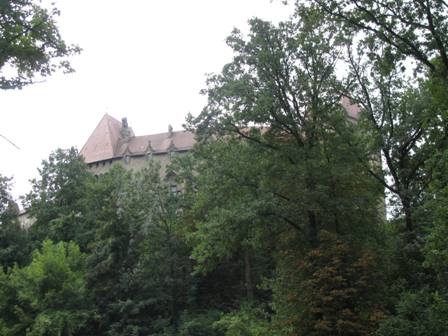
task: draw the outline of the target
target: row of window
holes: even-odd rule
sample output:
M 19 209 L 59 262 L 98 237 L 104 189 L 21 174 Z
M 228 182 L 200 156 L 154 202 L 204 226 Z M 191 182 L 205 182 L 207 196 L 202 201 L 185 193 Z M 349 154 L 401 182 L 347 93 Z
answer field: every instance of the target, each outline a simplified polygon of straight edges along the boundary
M 103 167 L 107 164 L 111 165 L 113 163 L 113 159 L 109 159 L 111 160 L 106 160 L 93 163 L 89 163 L 88 166 L 89 168 L 93 168 L 93 167 L 97 168 L 101 166 Z M 127 164 L 130 162 L 130 158 L 132 158 L 128 155 L 126 155 L 123 157 L 123 161 Z M 172 151 L 168 153 L 170 158 L 173 158 L 176 154 L 177 156 L 177 152 Z M 149 160 L 153 158 L 153 153 L 149 152 L 146 156 L 147 159 Z
M 111 159 L 109 160 L 107 160 L 94 163 L 89 163 L 88 166 L 90 168 L 96 167 L 97 168 L 101 166 L 106 166 L 107 162 L 110 166 L 113 162 L 113 160 Z

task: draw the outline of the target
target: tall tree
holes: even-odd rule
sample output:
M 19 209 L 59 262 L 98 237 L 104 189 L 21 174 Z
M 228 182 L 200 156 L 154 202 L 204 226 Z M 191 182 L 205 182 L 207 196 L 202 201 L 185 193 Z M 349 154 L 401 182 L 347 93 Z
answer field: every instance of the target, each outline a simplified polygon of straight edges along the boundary
M 448 78 L 448 4 L 443 0 L 404 0 L 400 1 L 386 0 L 371 1 L 353 0 L 333 0 L 329 1 L 315 0 L 311 2 L 316 4 L 330 16 L 342 22 L 353 31 L 362 31 L 365 40 L 378 40 L 394 49 L 399 58 L 410 57 L 426 68 L 436 76 L 441 76 L 446 82 Z
M 62 335 L 66 336 L 83 335 L 89 332 L 87 328 L 87 322 L 92 320 L 94 316 L 86 288 L 85 273 L 85 256 L 80 251 L 78 246 L 73 243 L 62 243 L 55 244 L 48 240 L 43 243 L 42 249 L 34 251 L 32 262 L 22 269 L 14 268 L 6 278 L 1 275 L 2 282 L 6 280 L 3 294 L 0 301 L 0 306 L 2 310 L 2 317 L 0 323 L 0 329 L 3 335 Z
M 371 155 L 381 152 L 385 167 L 384 176 L 370 171 L 397 201 L 392 208 L 399 209 L 398 214 L 403 216 L 408 232 L 412 232 L 416 227 L 415 212 L 428 188 L 435 162 L 427 164 L 434 151 L 439 151 L 446 147 L 447 120 L 446 115 L 446 102 L 441 105 L 440 92 L 446 92 L 448 83 L 447 32 L 448 26 L 447 15 L 448 7 L 444 1 L 421 1 L 407 0 L 398 2 L 386 0 L 373 1 L 343 0 L 322 1 L 316 0 L 308 3 L 297 1 L 297 10 L 301 11 L 301 5 L 316 6 L 326 15 L 326 20 L 337 22 L 343 26 L 345 36 L 350 36 L 347 57 L 348 79 L 351 84 L 343 90 L 343 94 L 351 98 L 362 110 L 367 122 L 363 123 L 371 150 Z
M 278 209 L 290 208 L 290 212 L 278 218 L 302 232 L 311 245 L 317 245 L 317 232 L 326 226 L 332 226 L 343 231 L 340 209 L 349 210 L 328 197 L 333 194 L 339 201 L 360 209 L 372 209 L 371 218 L 375 217 L 372 205 L 376 202 L 364 193 L 367 198 L 360 198 L 349 185 L 357 189 L 361 185 L 354 183 L 353 176 L 359 176 L 359 180 L 369 183 L 356 162 L 356 156 L 361 149 L 349 148 L 350 139 L 355 134 L 346 112 L 340 104 L 342 88 L 335 75 L 335 68 L 341 56 L 341 36 L 336 24 L 322 24 L 322 15 L 317 8 L 304 8 L 296 20 L 282 23 L 277 27 L 257 19 L 251 21 L 251 32 L 246 42 L 237 30 L 229 37 L 228 42 L 235 52 L 234 61 L 224 67 L 222 74 L 211 76 L 208 81 L 209 87 L 206 92 L 209 98 L 208 104 L 199 117 L 190 120 L 191 127 L 195 128 L 200 138 L 205 139 L 211 134 L 233 136 L 246 139 L 265 150 L 265 157 L 273 157 L 271 171 L 275 178 L 271 180 L 270 191 L 280 205 Z M 347 211 L 346 216 L 357 212 Z
M 97 204 L 97 229 L 95 241 L 92 245 L 92 253 L 89 259 L 89 286 L 94 296 L 101 315 L 101 322 L 98 333 L 112 335 L 135 334 L 149 334 L 177 332 L 180 316 L 188 301 L 191 285 L 189 250 L 183 238 L 177 196 L 170 191 L 170 185 L 161 180 L 159 166 L 150 163 L 149 167 L 135 174 L 127 172 L 120 166 L 113 167 L 108 174 L 99 177 L 95 196 Z
M 29 210 L 29 215 L 35 218 L 35 222 L 30 229 L 31 236 L 37 242 L 47 238 L 57 241 L 66 241 L 75 240 L 84 250 L 93 237 L 94 232 L 93 213 L 89 211 L 90 207 L 89 199 L 90 184 L 94 179 L 83 159 L 74 147 L 66 150 L 58 149 L 49 155 L 48 160 L 43 160 L 42 165 L 39 169 L 40 177 L 32 180 L 32 191 L 24 198 L 24 206 Z
M 381 216 L 381 189 L 366 171 L 365 165 L 380 175 L 377 159 L 370 161 L 365 152 L 356 125 L 341 104 L 342 83 L 336 78 L 335 70 L 343 54 L 345 40 L 339 25 L 324 20 L 320 10 L 313 7 L 302 7 L 297 17 L 276 27 L 261 20 L 252 20 L 249 37 L 245 40 L 239 32 L 234 32 L 228 40 L 235 53 L 234 61 L 225 66 L 222 73 L 209 77 L 208 103 L 199 117 L 190 120 L 190 126 L 196 130 L 200 138 L 198 173 L 194 210 L 199 214 L 193 236 L 199 240 L 193 255 L 198 261 L 207 263 L 218 257 L 233 253 L 238 244 L 251 247 L 257 236 L 274 240 L 276 267 L 272 281 L 277 284 L 289 281 L 295 289 L 287 295 L 296 296 L 310 309 L 320 304 L 317 294 L 307 301 L 300 283 L 313 280 L 313 274 L 299 271 L 297 276 L 287 279 L 283 274 L 296 269 L 298 263 L 310 250 L 331 249 L 337 250 L 337 246 L 322 245 L 322 232 L 327 231 L 359 248 L 375 239 Z M 329 327 L 327 334 L 355 334 L 349 321 L 340 328 L 334 324 Z M 329 311 L 356 300 L 351 296 L 342 304 L 335 299 L 327 303 Z M 352 261 L 335 269 L 335 277 L 347 278 L 346 270 Z M 310 267 L 330 267 L 331 258 L 322 258 Z M 278 312 L 285 308 L 287 296 L 285 294 L 274 308 Z M 330 285 L 322 289 L 324 295 L 331 297 L 333 290 Z M 354 296 L 362 302 L 363 283 Z M 287 318 L 296 318 L 299 311 L 290 310 Z M 364 273 L 375 272 L 374 268 L 366 265 Z M 295 258 L 283 258 L 292 249 Z M 296 326 L 289 332 L 299 334 L 301 329 Z M 362 320 L 361 309 L 353 315 Z M 275 293 L 278 286 L 272 285 Z
M 398 211 L 398 215 L 403 215 L 407 231 L 412 233 L 416 226 L 415 212 L 427 193 L 433 170 L 438 164 L 431 159 L 435 152 L 442 150 L 447 146 L 447 136 L 445 132 L 448 124 L 443 117 L 444 113 L 443 108 L 434 103 L 430 89 L 430 80 L 414 81 L 405 75 L 387 46 L 382 45 L 383 52 L 362 52 L 364 44 L 360 44 L 356 54 L 349 54 L 350 77 L 353 83 L 350 92 L 346 92 L 363 110 L 363 119 L 359 124 L 365 131 L 365 141 L 368 145 L 371 157 L 380 152 L 384 162 L 384 174 L 377 174 L 370 169 L 370 173 L 390 192 L 392 201 L 397 200 L 392 206 Z
M 5 270 L 11 267 L 15 264 L 23 265 L 28 259 L 28 255 L 30 251 L 29 243 L 27 234 L 23 228 L 21 228 L 18 219 L 19 209 L 17 205 L 14 201 L 10 192 L 10 187 L 11 179 L 0 175 L 0 265 Z
M 60 35 L 56 20 L 60 13 L 53 3 L 49 9 L 41 5 L 41 1 L 25 0 L 1 0 L 0 6 L 0 89 L 13 89 L 20 88 L 35 81 L 36 77 L 40 79 L 50 75 L 59 69 L 68 72 L 73 71 L 66 57 L 80 52 L 80 48 L 66 43 Z
M 100 317 L 97 334 L 103 335 L 114 321 L 113 310 L 111 306 L 121 298 L 120 291 L 120 277 L 124 272 L 129 249 L 130 234 L 129 229 L 129 216 L 120 203 L 121 196 L 125 185 L 129 183 L 130 177 L 121 166 L 114 166 L 107 174 L 100 176 L 93 189 L 94 200 L 92 199 L 91 207 L 95 212 L 95 221 L 96 225 L 94 239 L 90 248 L 91 252 L 87 260 L 88 270 L 87 277 L 89 290 L 98 309 Z
M 443 176 L 446 165 L 448 122 L 447 116 L 448 68 L 448 41 L 447 37 L 448 21 L 448 8 L 445 1 L 398 1 L 381 0 L 377 1 L 339 0 L 326 1 L 316 0 L 310 4 L 317 5 L 327 14 L 327 18 L 341 23 L 345 26 L 347 34 L 351 34 L 353 43 L 347 55 L 353 87 L 345 93 L 361 106 L 365 118 L 362 123 L 372 153 L 381 151 L 384 164 L 384 176 L 374 176 L 390 191 L 391 199 L 396 201 L 390 209 L 396 210 L 399 233 L 404 222 L 405 235 L 399 235 L 390 255 L 401 256 L 395 259 L 397 273 L 391 280 L 390 288 L 394 291 L 391 308 L 392 314 L 379 328 L 377 335 L 429 335 L 446 333 L 446 324 L 442 316 L 447 310 L 447 288 L 442 285 L 445 251 L 443 244 L 445 214 L 440 204 L 444 203 L 445 185 Z
M 192 256 L 196 262 L 196 270 L 202 275 L 197 289 L 205 295 L 197 299 L 221 309 L 227 309 L 242 300 L 253 301 L 257 299 L 257 286 L 260 282 L 261 277 L 269 275 L 272 268 L 272 260 L 268 251 L 275 245 L 274 238 L 279 231 L 284 229 L 284 224 L 280 218 L 288 221 L 287 209 L 283 205 L 276 203 L 272 191 L 262 186 L 269 181 L 270 162 L 259 147 L 238 139 L 218 139 L 212 143 L 196 148 L 194 153 L 195 169 L 193 200 L 191 206 L 184 209 L 190 224 L 187 228 L 187 236 L 193 248 Z M 216 286 L 217 281 L 222 284 Z
M 273 283 L 274 293 L 273 305 L 278 311 L 275 317 L 275 325 L 286 334 L 313 335 L 370 335 L 376 328 L 379 322 L 385 318 L 384 301 L 382 295 L 384 283 L 384 276 L 377 264 L 379 260 L 373 245 L 367 246 L 354 241 L 350 241 L 327 231 L 320 231 L 322 244 L 317 248 L 309 250 L 298 258 L 296 249 L 292 246 L 282 251 L 280 263 L 284 266 L 278 268 L 277 277 Z

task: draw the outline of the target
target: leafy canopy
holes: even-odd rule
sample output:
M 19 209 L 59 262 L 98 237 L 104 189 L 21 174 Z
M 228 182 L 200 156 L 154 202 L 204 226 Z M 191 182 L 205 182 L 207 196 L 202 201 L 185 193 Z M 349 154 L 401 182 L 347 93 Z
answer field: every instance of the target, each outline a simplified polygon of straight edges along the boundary
M 67 44 L 61 37 L 57 26 L 56 19 L 60 14 L 59 10 L 52 4 L 50 8 L 43 7 L 41 0 L 0 0 L 0 89 L 19 89 L 26 85 L 33 83 L 36 79 L 45 78 L 60 69 L 66 72 L 74 71 L 66 57 L 80 52 L 80 48 L 76 46 Z

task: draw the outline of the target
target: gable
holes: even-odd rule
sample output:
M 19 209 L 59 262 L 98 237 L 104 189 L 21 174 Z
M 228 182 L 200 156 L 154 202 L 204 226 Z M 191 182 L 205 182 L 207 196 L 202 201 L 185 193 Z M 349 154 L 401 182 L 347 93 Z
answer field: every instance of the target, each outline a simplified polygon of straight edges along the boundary
M 107 114 L 105 114 L 79 153 L 84 157 L 86 163 L 96 162 L 113 158 L 115 155 L 115 149 L 119 139 L 120 139 L 120 135 L 121 123 L 117 120 Z

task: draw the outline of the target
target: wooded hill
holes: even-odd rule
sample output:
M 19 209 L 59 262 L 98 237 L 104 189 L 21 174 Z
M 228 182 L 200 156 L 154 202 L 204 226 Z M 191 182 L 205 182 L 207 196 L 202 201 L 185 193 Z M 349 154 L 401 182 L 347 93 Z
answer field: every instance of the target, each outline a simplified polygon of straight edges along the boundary
M 448 118 L 448 5 L 443 1 L 404 0 L 400 1 L 316 0 L 298 3 L 291 18 L 276 25 L 252 18 L 248 37 L 236 30 L 227 39 L 235 57 L 219 74 L 209 75 L 204 93 L 209 101 L 199 116 L 187 118 L 187 128 L 195 132 L 199 142 L 191 154 L 173 159 L 170 170 L 184 190 L 181 194 L 171 194 L 169 186 L 160 178 L 157 165 L 150 162 L 145 170 L 130 173 L 118 165 L 96 180 L 74 149 L 54 151 L 42 164 L 39 176 L 23 202 L 37 222 L 27 231 L 20 229 L 9 192 L 10 179 L 0 177 L 0 335 L 274 335 L 321 335 L 431 336 L 448 334 L 448 223 L 447 152 Z M 362 109 L 358 122 L 351 122 L 340 102 L 345 96 Z M 384 192 L 387 197 L 387 219 L 383 212 Z

